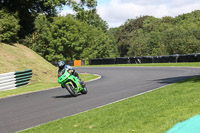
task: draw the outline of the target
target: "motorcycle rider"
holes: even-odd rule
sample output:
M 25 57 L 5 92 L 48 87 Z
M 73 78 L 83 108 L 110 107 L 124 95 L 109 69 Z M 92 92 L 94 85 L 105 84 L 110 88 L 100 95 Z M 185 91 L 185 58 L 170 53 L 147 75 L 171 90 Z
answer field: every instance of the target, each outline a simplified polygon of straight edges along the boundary
M 76 69 L 74 69 L 70 66 L 65 64 L 65 62 L 63 61 L 59 61 L 58 64 L 59 70 L 58 71 L 58 75 L 62 75 L 65 71 L 66 70 L 72 75 L 74 75 L 76 77 L 80 80 L 80 84 L 81 84 L 83 88 L 85 88 L 85 84 L 81 79 L 78 74 L 75 70 Z

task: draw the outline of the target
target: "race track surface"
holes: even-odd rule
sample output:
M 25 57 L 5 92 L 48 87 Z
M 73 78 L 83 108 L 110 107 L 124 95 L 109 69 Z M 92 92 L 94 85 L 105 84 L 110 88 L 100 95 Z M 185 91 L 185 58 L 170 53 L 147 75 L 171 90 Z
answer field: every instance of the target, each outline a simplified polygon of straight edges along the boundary
M 59 88 L 16 96 L 7 98 L 0 99 L 0 133 L 11 133 L 38 125 L 44 123 L 81 112 L 113 102 L 117 101 L 121 99 L 139 94 L 148 91 L 185 79 L 200 75 L 200 68 L 192 68 L 158 67 L 108 67 L 88 68 L 75 68 L 79 72 L 85 72 L 89 73 L 98 74 L 103 77 L 100 79 L 86 84 L 88 88 L 88 94 L 75 97 L 71 97 L 65 89 Z

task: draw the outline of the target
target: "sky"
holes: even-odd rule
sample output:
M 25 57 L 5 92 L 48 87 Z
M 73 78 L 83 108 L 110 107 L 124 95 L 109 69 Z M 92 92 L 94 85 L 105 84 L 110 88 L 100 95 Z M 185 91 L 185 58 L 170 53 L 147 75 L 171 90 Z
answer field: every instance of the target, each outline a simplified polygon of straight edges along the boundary
M 146 15 L 153 16 L 157 18 L 161 18 L 165 16 L 169 16 L 174 17 L 180 15 L 184 13 L 189 13 L 195 10 L 200 10 L 200 0 L 97 0 L 97 12 L 103 20 L 107 22 L 109 27 L 109 28 L 118 27 L 123 24 L 129 19 L 134 19 L 138 17 Z M 61 14 L 72 13 L 74 12 L 70 9 L 66 7 L 62 10 Z

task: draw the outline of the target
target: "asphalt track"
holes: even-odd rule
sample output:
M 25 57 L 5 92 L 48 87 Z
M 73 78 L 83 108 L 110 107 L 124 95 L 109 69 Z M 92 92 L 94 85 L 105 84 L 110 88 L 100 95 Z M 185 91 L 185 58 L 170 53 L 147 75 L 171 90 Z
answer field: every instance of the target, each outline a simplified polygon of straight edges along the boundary
M 10 133 L 25 129 L 44 123 L 64 117 L 79 113 L 97 107 L 123 99 L 132 96 L 142 93 L 185 79 L 200 75 L 200 68 L 188 68 L 166 67 L 102 67 L 94 68 L 75 68 L 79 72 L 85 72 L 89 73 L 98 74 L 102 76 L 102 78 L 98 80 L 91 82 L 87 83 L 88 91 L 88 95 L 81 95 L 77 97 L 71 97 L 68 92 L 64 89 L 58 88 L 32 93 L 17 96 L 6 98 L 0 99 L 0 133 Z

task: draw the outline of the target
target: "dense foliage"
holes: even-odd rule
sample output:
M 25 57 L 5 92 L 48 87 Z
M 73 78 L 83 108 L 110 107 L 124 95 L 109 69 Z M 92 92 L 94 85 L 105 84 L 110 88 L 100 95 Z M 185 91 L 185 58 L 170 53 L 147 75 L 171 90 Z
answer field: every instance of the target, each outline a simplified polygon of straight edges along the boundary
M 105 35 L 103 31 L 96 28 L 88 25 L 88 24 L 75 20 L 72 16 L 68 15 L 69 16 L 61 17 L 55 17 L 53 22 L 51 26 L 51 40 L 49 44 L 49 47 L 47 48 L 48 54 L 46 57 L 49 61 L 66 60 L 83 59 L 87 59 L 105 57 L 109 57 L 109 55 L 111 48 L 109 44 L 109 40 L 107 36 Z
M 151 56 L 166 55 L 181 54 L 200 53 L 200 11 L 194 11 L 194 12 L 186 14 L 181 15 L 174 18 L 170 17 L 164 17 L 160 19 L 150 16 L 145 16 L 137 18 L 138 19 L 129 20 L 122 26 L 120 32 L 117 37 L 118 42 L 118 49 L 121 56 Z
M 80 8 L 83 6 L 89 7 L 91 8 L 96 6 L 96 0 L 80 0 L 79 4 L 78 2 L 77 4 L 76 0 L 0 0 L 0 9 L 4 8 L 13 13 L 14 13 L 18 12 L 18 16 L 20 20 L 19 24 L 21 25 L 21 28 L 19 32 L 19 36 L 20 38 L 24 38 L 27 35 L 33 33 L 34 29 L 34 23 L 33 23 L 36 17 L 40 14 L 44 14 L 49 17 L 57 16 L 59 9 L 66 5 L 70 6 L 75 9 Z
M 41 15 L 36 18 L 34 23 L 35 25 L 35 32 L 31 35 L 26 37 L 23 41 L 26 45 L 34 50 L 49 61 L 69 60 L 82 59 L 86 60 L 94 58 L 104 58 L 108 57 L 115 56 L 113 44 L 104 30 L 98 27 L 92 26 L 84 22 L 77 20 L 71 15 L 64 16 L 54 17 L 52 22 L 48 21 L 45 15 Z
M 12 14 L 7 11 L 3 9 L 1 10 L 0 11 L 0 42 L 12 43 L 13 41 L 17 41 L 18 37 L 17 34 L 20 28 L 20 25 L 18 24 L 19 22 L 19 18 L 18 20 L 17 14 Z

